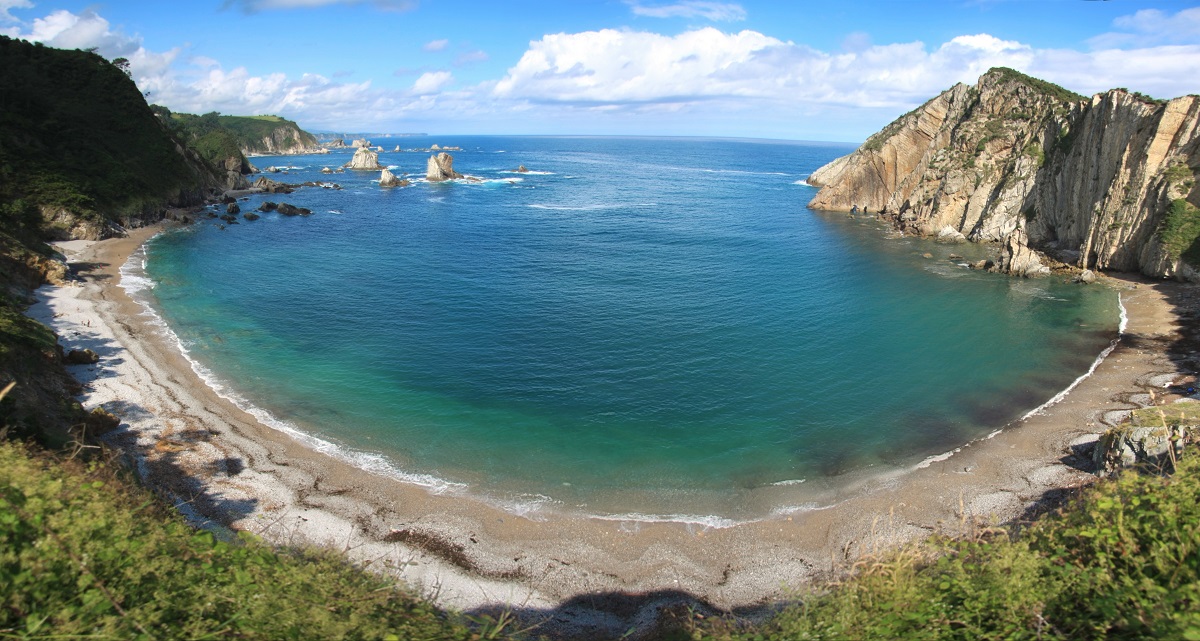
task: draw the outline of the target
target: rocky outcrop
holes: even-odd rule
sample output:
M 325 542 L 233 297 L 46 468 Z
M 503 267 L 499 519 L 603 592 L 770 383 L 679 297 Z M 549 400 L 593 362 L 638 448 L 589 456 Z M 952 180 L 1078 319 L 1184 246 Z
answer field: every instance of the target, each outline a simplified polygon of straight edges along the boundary
M 398 187 L 407 186 L 410 184 L 408 180 L 398 178 L 387 169 L 386 168 L 381 171 L 380 184 L 381 187 Z
M 247 155 L 289 155 L 327 153 L 328 149 L 321 145 L 313 135 L 301 129 L 295 122 L 275 116 L 267 116 L 248 118 L 222 116 L 222 124 L 233 129 L 237 134 L 242 146 L 243 153 Z
M 377 171 L 384 168 L 378 163 L 378 154 L 365 147 L 360 147 L 356 150 L 352 159 L 342 167 L 354 170 L 372 170 Z
M 352 141 L 352 146 L 357 149 L 358 148 L 367 148 L 371 146 L 371 141 L 364 139 L 356 139 Z
M 1025 277 L 1044 275 L 1049 273 L 1050 269 L 1041 263 L 1041 259 L 1037 252 L 1029 248 L 1024 230 L 1017 227 L 1004 240 L 998 270 L 1004 273 Z
M 1093 451 L 1093 461 L 1101 473 L 1114 473 L 1123 468 L 1146 466 L 1156 469 L 1169 469 L 1172 462 L 1182 455 L 1184 446 L 1195 440 L 1196 426 L 1178 425 L 1139 427 L 1126 424 L 1109 429 L 1101 435 Z
M 856 206 L 879 212 L 902 230 L 923 235 L 941 235 L 948 226 L 975 242 L 1003 242 L 1009 256 L 1000 269 L 1036 268 L 1025 258 L 1026 249 L 1037 250 L 1084 268 L 1136 271 L 1152 276 L 1198 279 L 1194 263 L 1200 262 L 1200 243 L 1194 231 L 1200 219 L 1200 194 L 1194 174 L 1200 166 L 1200 97 L 1189 96 L 1158 102 L 1119 88 L 1087 98 L 1007 69 L 992 69 L 973 86 L 959 84 L 890 124 L 851 154 L 822 167 L 808 178 L 808 183 L 821 188 L 810 207 L 845 212 Z
M 426 178 L 430 181 L 443 181 L 458 178 L 463 178 L 463 175 L 453 170 L 453 157 L 443 152 L 429 157 L 427 164 L 427 171 Z

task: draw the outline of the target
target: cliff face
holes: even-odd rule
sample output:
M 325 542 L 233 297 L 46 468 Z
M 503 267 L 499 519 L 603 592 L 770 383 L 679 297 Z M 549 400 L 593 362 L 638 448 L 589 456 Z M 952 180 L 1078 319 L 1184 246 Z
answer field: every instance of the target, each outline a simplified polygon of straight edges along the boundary
M 889 125 L 852 154 L 828 164 L 809 176 L 809 183 L 822 188 L 810 204 L 812 208 L 848 211 L 855 205 L 874 213 L 882 212 L 902 230 L 933 236 L 952 228 L 975 242 L 1006 241 L 1006 246 L 1027 245 L 1080 267 L 1142 272 L 1148 275 L 1197 280 L 1200 263 L 1200 195 L 1194 176 L 1200 165 L 1200 98 L 1191 95 L 1162 103 L 1117 88 L 1089 99 L 1007 69 L 992 69 L 973 86 L 957 85 Z
M 301 129 L 295 122 L 276 116 L 256 116 L 252 117 L 222 116 L 218 119 L 222 126 L 231 130 L 236 134 L 243 153 L 247 155 L 280 155 L 322 153 L 327 153 L 313 135 Z

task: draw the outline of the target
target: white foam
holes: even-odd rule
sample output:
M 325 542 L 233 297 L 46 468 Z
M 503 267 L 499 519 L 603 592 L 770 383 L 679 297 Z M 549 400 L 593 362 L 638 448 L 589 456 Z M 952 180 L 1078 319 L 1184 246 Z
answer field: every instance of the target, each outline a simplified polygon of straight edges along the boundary
M 631 208 L 644 208 L 657 206 L 657 203 L 614 203 L 612 204 L 599 204 L 575 206 L 539 204 L 529 204 L 527 207 L 536 209 L 570 211 L 592 211 Z
M 120 269 L 122 288 L 144 309 L 143 314 L 153 318 L 153 324 L 169 342 L 174 344 L 198 378 L 221 397 L 252 416 L 265 425 L 286 434 L 311 449 L 343 461 L 372 473 L 422 487 L 435 494 L 463 491 L 465 484 L 450 481 L 426 474 L 411 473 L 399 469 L 381 454 L 353 450 L 305 432 L 289 422 L 278 418 L 238 394 L 214 373 L 193 358 L 186 344 L 161 317 L 150 303 L 149 297 L 137 294 L 153 288 L 153 282 L 144 275 L 146 256 L 143 244 Z
M 513 174 L 526 175 L 556 175 L 556 172 L 545 171 L 541 171 L 529 170 L 525 171 L 511 170 L 503 170 L 499 173 Z
M 1103 361 L 1114 351 L 1125 332 L 1128 322 L 1127 310 L 1123 304 L 1120 294 L 1118 292 L 1118 303 L 1120 311 L 1120 318 L 1117 337 L 1113 339 L 1109 346 L 1100 353 L 1085 373 L 1076 379 L 1066 388 L 1041 405 L 1022 416 L 1020 420 L 1025 420 L 1033 416 L 1041 414 L 1046 409 L 1060 402 L 1083 381 L 1092 375 Z
M 627 523 L 678 523 L 688 525 L 697 525 L 705 528 L 718 529 L 724 529 L 734 527 L 741 524 L 758 521 L 739 521 L 713 515 L 650 515 L 638 513 L 625 513 L 627 514 L 604 515 L 595 515 L 591 518 L 606 521 L 615 521 Z
M 806 479 L 792 479 L 790 480 L 785 480 L 772 483 L 769 485 L 776 486 L 792 486 L 802 484 L 806 482 Z

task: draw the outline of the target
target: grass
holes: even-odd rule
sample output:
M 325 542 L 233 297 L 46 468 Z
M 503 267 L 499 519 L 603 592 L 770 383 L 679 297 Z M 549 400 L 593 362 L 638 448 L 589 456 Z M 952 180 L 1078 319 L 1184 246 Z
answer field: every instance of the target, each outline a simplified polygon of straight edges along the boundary
M 386 579 L 361 570 L 333 552 L 276 550 L 243 533 L 235 541 L 223 542 L 209 532 L 192 530 L 175 512 L 132 483 L 108 463 L 64 461 L 18 443 L 0 443 L 0 638 L 176 639 L 333 639 L 474 640 L 503 629 L 505 621 L 489 621 L 474 629 L 451 618 L 420 597 Z
M 878 558 L 868 558 L 856 564 L 854 578 L 785 611 L 763 626 L 743 628 L 724 622 L 695 626 L 693 638 L 744 641 L 819 639 L 924 639 L 928 640 L 1021 639 L 1200 639 L 1200 451 L 1190 449 L 1171 478 L 1126 473 L 1115 480 L 1099 483 L 1074 502 L 1022 530 L 989 530 L 969 539 L 937 539 Z
M 1071 91 L 1052 83 L 1032 77 L 1007 67 L 993 67 L 984 75 L 994 77 L 1003 82 L 1018 82 L 1034 89 L 1060 102 L 1074 102 L 1085 100 L 1085 96 Z

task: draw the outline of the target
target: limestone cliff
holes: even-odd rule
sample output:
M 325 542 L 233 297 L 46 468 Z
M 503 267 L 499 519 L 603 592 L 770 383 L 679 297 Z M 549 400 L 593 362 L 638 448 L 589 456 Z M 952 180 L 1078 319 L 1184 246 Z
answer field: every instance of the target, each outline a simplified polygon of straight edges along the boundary
M 327 153 L 328 152 L 316 139 L 313 135 L 301 129 L 295 122 L 276 116 L 255 116 L 251 117 L 229 116 L 220 116 L 220 124 L 236 132 L 243 153 L 248 156 L 261 155 L 285 155 Z
M 976 242 L 997 241 L 1006 246 L 1002 267 L 1023 275 L 1039 272 L 1022 250 L 1028 246 L 1080 267 L 1140 272 L 1153 276 L 1200 280 L 1200 195 L 1194 176 L 1200 165 L 1200 97 L 1188 96 L 1160 102 L 1119 88 L 1087 98 L 1002 67 L 988 72 L 972 87 L 960 83 L 890 124 L 850 155 L 838 159 L 813 173 L 807 182 L 822 189 L 808 205 L 816 209 L 848 211 L 855 206 L 886 216 L 901 230 L 936 236 L 950 227 Z

